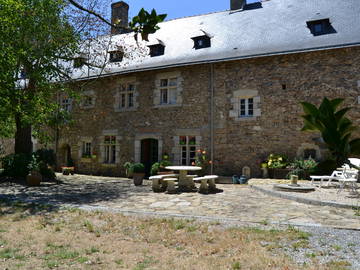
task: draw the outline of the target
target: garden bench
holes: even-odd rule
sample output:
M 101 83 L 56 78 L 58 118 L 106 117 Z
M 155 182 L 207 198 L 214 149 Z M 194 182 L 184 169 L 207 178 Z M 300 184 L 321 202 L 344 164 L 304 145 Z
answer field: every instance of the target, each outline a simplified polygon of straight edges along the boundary
M 152 180 L 152 190 L 155 192 L 164 192 L 167 188 L 167 183 L 162 180 L 165 178 L 174 177 L 178 177 L 178 174 L 166 174 L 162 175 L 159 175 L 151 176 L 150 175 L 149 180 Z
M 218 190 L 216 188 L 215 179 L 219 178 L 218 177 L 217 175 L 206 175 L 208 176 L 198 177 L 197 177 L 192 180 L 196 181 L 200 181 L 201 183 L 199 190 L 199 193 L 203 193 L 206 194 L 210 192 Z

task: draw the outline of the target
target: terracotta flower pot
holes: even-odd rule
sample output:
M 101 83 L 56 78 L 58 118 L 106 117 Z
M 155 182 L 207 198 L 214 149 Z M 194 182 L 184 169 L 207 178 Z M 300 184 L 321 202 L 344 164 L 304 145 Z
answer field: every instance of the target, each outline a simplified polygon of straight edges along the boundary
M 33 171 L 29 173 L 26 178 L 27 184 L 27 185 L 32 186 L 39 186 L 42 180 L 42 177 L 40 173 L 36 171 Z
M 142 185 L 144 176 L 145 176 L 145 173 L 133 173 L 133 181 L 135 186 L 138 186 Z

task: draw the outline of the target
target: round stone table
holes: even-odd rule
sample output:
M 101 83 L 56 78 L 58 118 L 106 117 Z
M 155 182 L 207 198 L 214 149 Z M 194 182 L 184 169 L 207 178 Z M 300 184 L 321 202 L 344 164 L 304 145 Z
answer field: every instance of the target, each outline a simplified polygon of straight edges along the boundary
M 195 186 L 193 179 L 188 177 L 187 176 L 188 171 L 197 171 L 202 169 L 201 167 L 195 166 L 167 166 L 166 169 L 175 171 L 179 171 L 179 189 L 182 190 L 186 191 L 187 190 L 192 191 Z

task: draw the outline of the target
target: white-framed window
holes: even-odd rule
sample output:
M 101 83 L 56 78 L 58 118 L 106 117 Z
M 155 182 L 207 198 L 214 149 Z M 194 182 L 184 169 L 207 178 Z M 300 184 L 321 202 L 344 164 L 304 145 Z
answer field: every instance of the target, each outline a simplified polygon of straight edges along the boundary
M 91 108 L 95 106 L 95 100 L 94 96 L 90 95 L 85 95 L 83 98 L 82 107 L 85 108 Z
M 104 152 L 103 163 L 108 164 L 115 164 L 116 162 L 116 136 L 110 135 L 105 135 L 104 138 L 103 145 L 104 149 L 103 154 Z
M 83 141 L 82 144 L 82 153 L 81 157 L 84 158 L 91 158 L 92 152 L 92 144 L 91 142 Z
M 119 88 L 119 109 L 130 109 L 134 107 L 135 101 L 135 84 L 131 83 L 126 83 L 128 84 L 121 84 Z
M 72 110 L 72 98 L 68 97 L 64 96 L 66 97 L 62 97 L 60 101 L 60 105 L 63 110 L 69 112 Z
M 233 96 L 231 97 L 230 102 L 232 106 L 231 110 L 229 112 L 229 116 L 235 120 L 244 121 L 253 120 L 257 120 L 261 115 L 261 107 L 259 91 L 250 89 L 240 89 L 242 90 L 237 90 L 233 92 Z
M 180 157 L 180 161 L 181 165 L 191 165 L 195 162 L 197 147 L 197 143 L 196 136 L 179 136 Z
M 238 109 L 239 115 L 237 116 L 242 117 L 253 117 L 254 115 L 254 99 L 252 98 L 240 98 L 239 101 L 239 111 Z
M 160 103 L 161 105 L 168 104 L 176 104 L 177 102 L 177 95 L 178 79 L 175 77 L 173 78 L 160 79 Z

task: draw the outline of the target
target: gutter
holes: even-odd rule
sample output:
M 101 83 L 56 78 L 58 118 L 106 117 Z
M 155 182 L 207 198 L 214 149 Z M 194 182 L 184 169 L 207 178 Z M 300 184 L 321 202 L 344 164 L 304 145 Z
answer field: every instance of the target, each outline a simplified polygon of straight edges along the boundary
M 206 64 L 233 61 L 237 60 L 258 58 L 263 57 L 292 54 L 310 52 L 330 50 L 345 48 L 357 47 L 360 46 L 360 41 L 355 43 L 350 43 L 346 44 L 329 46 L 325 47 L 317 47 L 306 49 L 300 49 L 284 51 L 274 52 L 270 53 L 256 54 L 244 56 L 232 57 L 221 58 L 210 60 L 204 60 L 189 62 L 180 63 L 158 66 L 154 67 L 150 67 L 121 71 L 105 74 L 96 75 L 70 80 L 73 81 L 81 81 L 94 79 L 107 77 L 138 72 L 141 72 L 154 70 L 158 70 L 176 67 L 180 67 L 194 65 Z
M 210 163 L 211 175 L 215 174 L 214 173 L 214 148 L 214 63 L 210 63 L 210 155 L 211 165 Z

